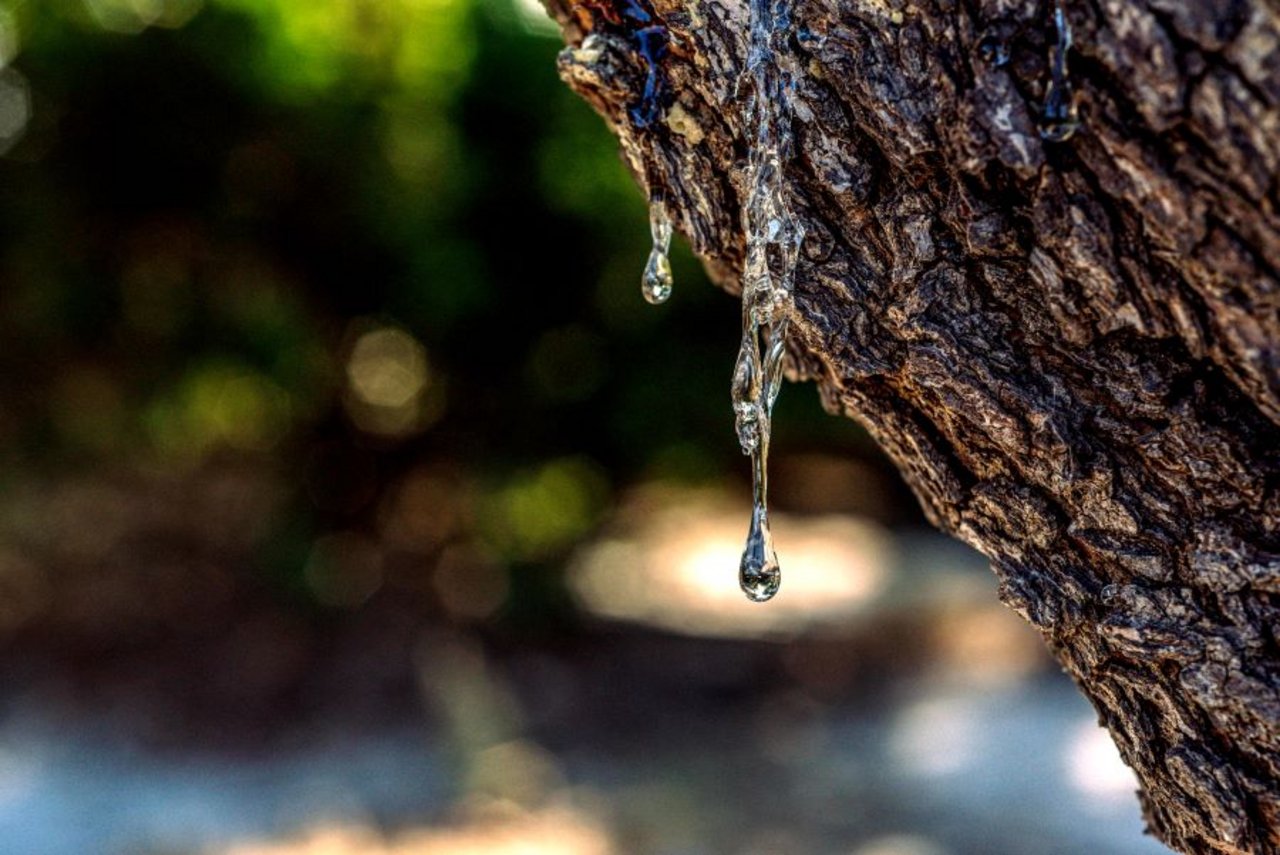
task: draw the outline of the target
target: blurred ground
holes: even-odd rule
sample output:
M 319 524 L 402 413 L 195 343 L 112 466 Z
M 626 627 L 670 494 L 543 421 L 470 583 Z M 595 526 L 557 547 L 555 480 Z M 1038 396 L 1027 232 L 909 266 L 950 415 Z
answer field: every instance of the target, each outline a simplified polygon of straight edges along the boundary
M 282 511 L 280 487 L 261 482 L 262 471 L 223 465 L 175 482 L 150 476 L 86 481 L 17 495 L 17 506 L 41 520 L 42 541 L 7 527 L 7 579 L 40 578 L 31 554 L 63 570 L 56 588 L 28 587 L 41 617 L 14 634 L 4 656 L 0 742 L 0 849 L 17 853 L 741 853 L 1045 853 L 1161 851 L 1141 835 L 1133 781 L 1082 698 L 1048 663 L 1037 636 L 995 600 L 993 580 L 982 559 L 941 536 L 918 529 L 889 530 L 856 517 L 779 516 L 777 528 L 791 546 L 788 589 L 765 609 L 739 598 L 731 571 L 746 498 L 671 486 L 639 489 L 568 562 L 568 588 L 581 613 L 569 626 L 532 633 L 474 619 L 494 594 L 477 572 L 438 602 L 392 580 L 385 542 L 333 548 L 339 560 L 378 564 L 379 583 L 359 586 L 360 606 L 339 614 L 309 615 L 235 579 L 235 565 Z M 91 528 L 79 522 L 93 508 L 108 509 Z
M 1157 852 L 1159 845 L 1141 839 L 1132 782 L 1083 701 L 1065 681 L 1043 672 L 1035 641 L 1020 623 L 973 595 L 931 607 L 885 608 L 845 633 L 797 639 L 788 644 L 714 641 L 603 625 L 551 645 L 481 644 L 463 634 L 421 625 L 388 605 L 370 626 L 335 641 L 301 677 L 302 711 L 274 717 L 269 735 L 248 741 L 237 715 L 173 707 L 174 695 L 139 673 L 110 680 L 128 694 L 105 709 L 44 669 L 9 703 L 1 729 L 0 834 L 14 852 L 443 853 L 996 853 Z M 991 594 L 979 562 L 921 533 L 902 557 L 923 582 L 971 584 L 973 594 Z M 250 670 L 269 648 L 261 640 L 233 663 Z
M 734 441 L 727 392 L 740 311 L 678 251 L 676 297 L 659 309 L 642 303 L 637 282 L 647 249 L 645 207 L 599 122 L 554 79 L 555 37 L 536 9 L 506 0 L 12 0 L 0 3 L 0 680 L 0 853 L 68 853 L 748 853 L 904 855 L 1158 851 L 1142 838 L 1132 778 L 1030 631 L 996 602 L 991 576 L 977 557 L 923 529 L 913 501 L 861 429 L 821 412 L 811 388 L 788 388 L 777 409 L 773 498 L 785 583 L 774 603 L 751 606 L 736 592 L 736 559 L 747 524 L 746 467 Z

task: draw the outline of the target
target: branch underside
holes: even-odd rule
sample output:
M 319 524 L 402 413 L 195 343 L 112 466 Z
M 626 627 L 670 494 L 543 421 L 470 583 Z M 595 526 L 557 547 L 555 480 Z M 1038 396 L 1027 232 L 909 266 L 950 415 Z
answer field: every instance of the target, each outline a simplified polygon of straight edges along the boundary
M 1280 853 L 1280 212 L 1280 6 L 1269 0 L 1071 0 L 1063 4 L 1076 36 L 1070 59 L 1083 125 L 1066 143 L 1046 143 L 1036 130 L 1054 36 L 1050 3 L 931 0 L 797 0 L 788 59 L 799 71 L 794 92 L 796 146 L 786 176 L 806 236 L 796 277 L 789 357 L 793 376 L 817 380 L 828 409 L 862 420 L 895 459 L 933 520 L 990 556 L 1006 602 L 1036 626 L 1090 699 L 1140 780 L 1146 817 L 1155 835 L 1182 852 Z M 639 129 L 633 114 L 655 69 L 619 24 L 557 1 L 551 6 L 571 45 L 561 56 L 561 75 L 608 120 L 636 176 L 661 198 L 718 283 L 734 291 L 744 258 L 740 213 L 749 140 L 735 92 L 746 54 L 746 2 L 661 0 L 650 10 L 670 37 L 657 71 L 664 99 L 659 119 Z

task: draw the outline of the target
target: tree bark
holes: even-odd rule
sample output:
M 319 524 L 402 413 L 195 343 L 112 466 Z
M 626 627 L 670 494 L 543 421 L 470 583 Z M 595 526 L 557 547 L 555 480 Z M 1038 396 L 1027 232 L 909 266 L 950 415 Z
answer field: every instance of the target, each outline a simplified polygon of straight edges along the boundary
M 827 408 L 862 421 L 898 463 L 932 521 L 990 556 L 1003 600 L 1034 624 L 1092 702 L 1141 782 L 1144 812 L 1153 834 L 1182 852 L 1280 853 L 1280 121 L 1280 6 L 1273 0 L 1065 0 L 1063 7 L 1076 36 L 1068 58 L 1083 125 L 1066 142 L 1047 142 L 1036 133 L 1056 34 L 1049 0 L 796 0 L 784 61 L 794 70 L 795 149 L 785 168 L 794 206 L 807 231 L 796 279 L 788 358 L 791 377 L 817 380 Z M 744 162 L 752 136 L 735 89 L 747 55 L 748 9 L 741 0 L 549 0 L 569 44 L 560 59 L 561 74 L 609 123 L 633 172 L 664 204 L 720 286 L 737 292 L 743 257 Z M 661 26 L 664 51 L 636 33 Z

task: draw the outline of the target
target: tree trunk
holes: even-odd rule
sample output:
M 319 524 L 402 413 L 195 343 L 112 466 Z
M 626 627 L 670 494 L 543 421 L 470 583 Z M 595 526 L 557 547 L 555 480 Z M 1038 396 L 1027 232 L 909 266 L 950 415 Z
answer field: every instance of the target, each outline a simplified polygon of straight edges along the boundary
M 817 380 L 827 408 L 863 421 L 900 466 L 932 521 L 990 556 L 1004 601 L 1035 625 L 1093 703 L 1141 782 L 1145 814 L 1155 835 L 1182 852 L 1280 853 L 1280 139 L 1280 6 L 1273 0 L 1063 0 L 1075 39 L 1067 57 L 1083 123 L 1069 139 L 1051 143 L 1038 134 L 1057 32 L 1050 0 L 797 0 L 781 61 L 794 71 L 794 150 L 784 169 L 793 204 L 807 232 L 796 277 L 788 356 L 790 375 Z M 747 55 L 747 0 L 550 0 L 570 45 L 561 56 L 561 75 L 607 119 L 633 172 L 662 202 L 719 284 L 737 292 L 743 257 L 744 164 L 752 137 L 736 87 Z

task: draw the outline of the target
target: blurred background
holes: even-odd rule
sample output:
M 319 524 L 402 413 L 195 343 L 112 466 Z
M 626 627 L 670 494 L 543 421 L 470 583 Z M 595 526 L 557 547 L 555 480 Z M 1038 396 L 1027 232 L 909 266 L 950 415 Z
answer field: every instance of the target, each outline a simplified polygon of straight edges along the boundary
M 456 855 L 662 853 L 917 855 L 1163 851 L 1142 835 L 1133 778 L 1035 635 L 999 604 L 983 560 L 924 528 L 914 501 L 860 428 L 822 413 L 812 386 L 787 388 L 777 411 L 773 496 L 785 584 L 773 603 L 752 606 L 736 590 L 736 562 L 748 521 L 747 467 L 734 438 L 727 395 L 740 311 L 677 246 L 675 298 L 658 309 L 642 302 L 637 281 L 649 246 L 645 206 L 601 122 L 555 79 L 556 32 L 527 0 L 12 0 L 0 3 L 0 853 L 452 854 Z

